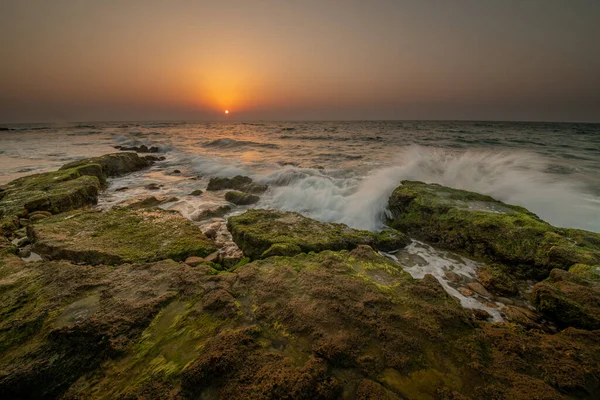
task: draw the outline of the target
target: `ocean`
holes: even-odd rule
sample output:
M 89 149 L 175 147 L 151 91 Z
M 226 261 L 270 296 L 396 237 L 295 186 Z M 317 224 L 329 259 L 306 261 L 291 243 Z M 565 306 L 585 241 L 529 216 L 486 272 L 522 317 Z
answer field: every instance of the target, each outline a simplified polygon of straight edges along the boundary
M 149 182 L 163 185 L 159 194 L 180 197 L 182 203 L 175 207 L 190 217 L 207 203 L 214 206 L 225 200 L 207 196 L 191 199 L 184 196 L 195 188 L 204 189 L 209 177 L 217 176 L 247 175 L 272 187 L 256 206 L 298 212 L 323 221 L 341 222 L 356 228 L 374 230 L 382 229 L 388 196 L 402 180 L 420 180 L 488 194 L 502 201 L 526 207 L 554 225 L 600 232 L 600 124 L 499 122 L 411 121 L 366 121 L 362 122 L 255 122 L 251 123 L 131 122 L 111 122 L 50 125 L 38 124 L 2 125 L 10 130 L 0 130 L 0 184 L 24 175 L 56 169 L 66 162 L 116 151 L 114 146 L 158 146 L 168 159 L 149 170 L 112 181 L 104 197 L 106 204 L 114 204 L 128 197 L 149 194 L 144 188 Z M 128 191 L 114 191 L 127 185 Z M 182 174 L 173 174 L 177 168 Z

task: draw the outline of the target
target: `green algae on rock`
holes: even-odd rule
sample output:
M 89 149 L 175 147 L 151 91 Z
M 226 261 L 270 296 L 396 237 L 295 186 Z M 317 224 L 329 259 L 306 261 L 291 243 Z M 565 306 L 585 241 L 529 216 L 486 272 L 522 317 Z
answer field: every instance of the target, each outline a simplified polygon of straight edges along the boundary
M 230 202 L 237 205 L 247 205 L 254 204 L 258 202 L 260 197 L 252 194 L 236 191 L 230 191 L 225 194 L 225 199 Z
M 41 211 L 48 211 L 56 214 L 97 203 L 97 197 L 102 184 L 105 180 L 100 165 L 96 163 L 57 171 L 26 176 L 10 182 L 2 187 L 3 195 L 0 201 L 0 213 L 6 217 L 19 216 L 25 216 L 28 212 Z
M 233 239 L 245 255 L 253 259 L 265 258 L 271 255 L 286 255 L 290 256 L 302 252 L 318 252 L 326 250 L 350 250 L 362 244 L 370 245 L 380 250 L 387 251 L 404 247 L 410 240 L 400 232 L 386 232 L 379 234 L 353 229 L 343 224 L 335 223 L 323 223 L 303 216 L 297 213 L 255 209 L 246 211 L 243 215 L 229 217 L 227 226 L 232 235 Z
M 201 233 L 200 229 L 178 213 L 157 209 L 142 209 L 138 210 L 120 209 L 106 212 L 88 211 L 76 211 L 47 218 L 28 228 L 28 234 L 35 243 L 33 248 L 41 255 L 51 259 L 64 259 L 92 265 L 103 264 L 118 264 L 134 262 L 152 261 L 170 258 L 177 261 L 184 260 L 191 255 L 203 257 L 215 251 L 212 242 Z
M 600 372 L 600 339 L 597 333 L 570 328 L 555 335 L 523 330 L 517 326 L 474 321 L 431 275 L 415 281 L 401 267 L 364 245 L 354 250 L 269 258 L 240 266 L 236 271 L 214 274 L 209 268 L 166 261 L 148 264 L 128 264 L 118 268 L 103 266 L 89 267 L 62 262 L 43 262 L 24 265 L 17 257 L 0 258 L 0 301 L 7 306 L 0 309 L 0 392 L 11 398 L 225 398 L 229 399 L 278 398 L 368 398 L 369 393 L 394 398 L 421 399 L 529 399 L 596 398 L 600 393 L 597 377 Z
M 66 164 L 61 167 L 61 170 L 93 164 L 96 164 L 101 166 L 103 174 L 108 177 L 113 177 L 122 175 L 140 170 L 150 166 L 153 162 L 152 160 L 144 157 L 140 157 L 135 153 L 114 153 L 92 158 L 84 159 Z
M 261 193 L 265 192 L 268 188 L 268 186 L 259 184 L 253 182 L 252 179 L 246 176 L 238 175 L 232 178 L 219 177 L 211 178 L 207 187 L 207 190 L 212 191 L 230 189 L 253 194 Z
M 533 291 L 533 301 L 538 311 L 547 318 L 555 322 L 562 327 L 572 326 L 578 328 L 593 330 L 600 330 L 600 284 L 594 281 L 589 281 L 575 274 L 563 270 L 555 269 L 551 273 L 548 279 L 535 285 Z
M 485 195 L 421 182 L 403 181 L 389 199 L 389 208 L 392 214 L 389 223 L 392 227 L 435 245 L 445 248 L 461 251 L 471 255 L 513 267 L 512 271 L 515 275 L 540 279 L 546 278 L 553 268 L 568 269 L 571 265 L 579 263 L 591 265 L 600 263 L 600 235 L 588 232 L 566 229 L 555 228 L 524 208 L 503 203 Z

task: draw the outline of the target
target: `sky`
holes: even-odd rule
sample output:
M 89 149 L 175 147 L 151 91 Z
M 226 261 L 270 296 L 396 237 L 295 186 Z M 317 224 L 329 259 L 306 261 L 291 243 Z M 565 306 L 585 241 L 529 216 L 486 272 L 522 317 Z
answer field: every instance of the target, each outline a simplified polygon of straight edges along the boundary
M 309 0 L 295 1 L 273 0 L 166 1 L 106 0 L 0 0 L 0 123 L 39 122 L 166 120 L 353 120 L 406 119 L 571 121 L 600 122 L 600 0 Z

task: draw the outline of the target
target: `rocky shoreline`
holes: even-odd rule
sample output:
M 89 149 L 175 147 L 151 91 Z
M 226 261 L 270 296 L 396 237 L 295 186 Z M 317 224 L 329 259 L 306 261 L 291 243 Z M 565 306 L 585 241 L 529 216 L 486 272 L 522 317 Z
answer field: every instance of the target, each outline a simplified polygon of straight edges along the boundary
M 153 196 L 103 212 L 94 208 L 109 179 L 149 167 L 161 158 L 122 152 L 68 164 L 57 171 L 23 177 L 0 187 L 0 394 L 4 398 L 165 398 L 446 399 L 543 399 L 598 398 L 600 394 L 600 234 L 554 227 L 522 207 L 508 205 L 484 195 L 420 182 L 404 181 L 389 198 L 389 229 L 379 233 L 356 230 L 341 224 L 319 222 L 296 213 L 255 209 L 228 218 L 227 223 L 204 226 L 158 206 L 175 200 Z M 402 248 L 421 244 L 467 256 L 478 263 L 476 278 L 468 279 L 455 271 L 445 270 L 443 286 L 432 274 L 415 280 L 403 268 Z M 212 179 L 204 190 L 222 192 L 232 206 L 221 206 L 197 216 L 201 219 L 227 214 L 234 206 L 254 204 L 268 188 L 242 176 Z M 464 308 L 445 288 L 489 302 L 505 318 L 495 323 L 485 310 Z M 193 196 L 204 195 L 198 187 Z

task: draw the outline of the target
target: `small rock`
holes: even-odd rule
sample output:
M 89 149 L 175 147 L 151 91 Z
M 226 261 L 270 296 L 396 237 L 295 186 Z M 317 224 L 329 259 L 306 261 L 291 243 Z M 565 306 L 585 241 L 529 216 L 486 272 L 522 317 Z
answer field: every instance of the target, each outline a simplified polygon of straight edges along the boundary
M 186 264 L 192 267 L 196 267 L 196 266 L 205 262 L 205 259 L 201 257 L 197 257 L 193 256 L 192 257 L 188 257 L 185 261 L 185 265 Z
M 514 303 L 515 302 L 511 299 L 504 297 L 497 297 L 495 300 L 503 304 L 508 305 L 513 305 Z
M 219 221 L 208 226 L 203 232 L 203 234 L 209 238 L 214 240 L 216 237 L 218 232 L 221 227 L 221 223 Z
M 28 245 L 18 250 L 17 255 L 22 258 L 28 258 L 31 254 L 31 247 L 32 246 Z
M 542 326 L 538 323 L 541 319 L 538 315 L 531 311 L 525 308 L 509 305 L 502 310 L 502 311 L 506 318 L 508 320 L 512 322 L 517 323 L 528 328 L 537 329 L 542 329 Z
M 256 203 L 260 200 L 259 196 L 242 192 L 236 191 L 230 191 L 225 194 L 225 199 L 230 202 L 237 205 L 248 205 Z
M 469 297 L 474 295 L 474 292 L 471 290 L 463 287 L 459 287 L 461 288 L 458 288 L 459 293 L 466 297 Z
M 492 294 L 486 289 L 485 289 L 481 283 L 477 282 L 471 282 L 467 284 L 468 288 L 482 296 L 488 298 L 493 298 Z
M 30 243 L 30 241 L 28 237 L 26 236 L 24 237 L 18 238 L 13 240 L 12 243 L 14 245 L 17 247 L 22 247 Z
M 198 221 L 210 218 L 221 217 L 227 213 L 231 210 L 231 206 L 227 205 L 220 205 L 222 206 L 217 206 L 207 209 L 200 211 L 196 216 L 192 217 L 193 220 Z
M 229 245 L 231 246 L 226 246 L 219 250 L 218 255 L 219 255 L 218 259 L 218 263 L 222 265 L 223 267 L 228 268 L 235 266 L 238 262 L 244 258 L 242 251 L 235 245 Z
M 115 192 L 120 192 L 125 191 L 129 189 L 129 187 L 125 187 L 127 186 L 123 187 L 122 187 L 115 189 Z
M 172 172 L 175 174 L 180 174 L 181 172 L 181 171 L 177 169 Z
M 215 251 L 204 258 L 205 261 L 210 262 L 217 263 L 219 258 L 219 251 Z
M 30 213 L 29 212 L 28 218 L 33 220 L 33 217 L 38 216 L 51 217 L 52 215 L 53 214 L 47 211 L 35 211 Z
M 444 274 L 448 281 L 456 283 L 461 283 L 463 280 L 463 278 L 455 272 L 447 270 Z
M 159 190 L 161 186 L 162 185 L 160 185 L 156 183 L 152 183 L 145 186 L 145 188 L 149 190 Z
M 203 194 L 203 191 L 198 189 L 193 191 L 189 194 L 192 196 L 199 196 Z
M 30 220 L 26 218 L 20 218 L 19 220 L 20 226 L 25 227 L 31 225 L 31 220 Z
M 491 315 L 486 311 L 482 309 L 471 309 L 470 311 L 474 318 L 478 320 L 485 321 L 491 318 Z
M 48 216 L 41 214 L 37 214 L 35 215 L 29 215 L 29 219 L 33 222 L 48 218 Z

